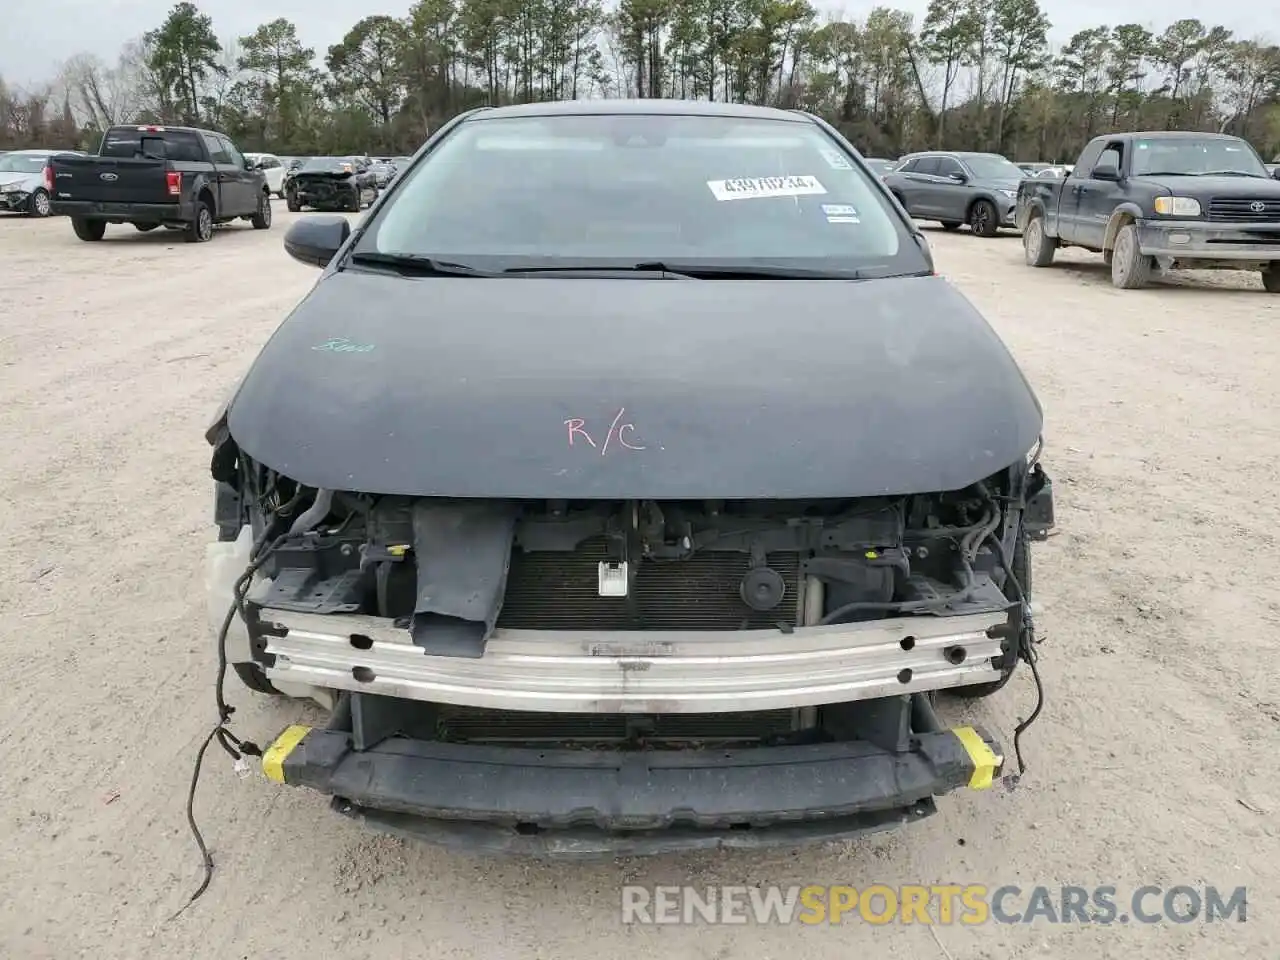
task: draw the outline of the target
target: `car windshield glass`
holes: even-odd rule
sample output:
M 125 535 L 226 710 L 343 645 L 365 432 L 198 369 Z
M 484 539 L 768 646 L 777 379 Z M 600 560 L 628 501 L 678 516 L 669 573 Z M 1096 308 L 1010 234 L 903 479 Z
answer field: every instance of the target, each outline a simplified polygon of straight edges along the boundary
M 463 123 L 410 172 L 359 242 L 355 251 L 424 256 L 497 270 L 570 263 L 605 266 L 655 262 L 749 267 L 769 264 L 871 275 L 917 273 L 928 269 L 924 255 L 873 180 L 856 166 L 817 125 L 807 122 L 753 118 L 674 115 L 565 115 L 479 119 Z
M 966 155 L 962 159 L 978 179 L 1020 179 L 1027 176 L 1026 172 L 1007 159 L 994 155 Z
M 1137 177 L 1146 174 L 1198 175 L 1215 173 L 1228 174 L 1234 173 L 1262 177 L 1268 175 L 1259 157 L 1246 142 L 1232 138 L 1144 138 L 1135 141 L 1130 172 Z
M 302 162 L 299 169 L 305 172 L 351 172 L 354 168 L 352 161 L 347 158 L 337 158 L 320 157 L 316 158 L 310 158 Z
M 0 155 L 0 172 L 38 173 L 43 170 L 48 158 L 44 155 L 16 154 Z

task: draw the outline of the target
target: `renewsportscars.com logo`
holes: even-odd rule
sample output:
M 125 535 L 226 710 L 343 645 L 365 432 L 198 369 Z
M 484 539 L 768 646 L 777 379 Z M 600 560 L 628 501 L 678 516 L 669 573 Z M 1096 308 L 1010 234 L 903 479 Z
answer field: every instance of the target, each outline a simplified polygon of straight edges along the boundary
M 624 924 L 754 924 L 761 925 L 864 923 L 876 925 L 899 924 L 939 925 L 1022 924 L 1131 924 L 1242 922 L 1247 921 L 1247 891 L 1245 887 L 1143 886 L 1122 895 L 1115 886 L 1001 886 L 957 885 L 872 885 L 861 889 L 843 885 L 817 885 L 782 887 L 721 886 L 717 887 L 623 886 L 620 915 Z

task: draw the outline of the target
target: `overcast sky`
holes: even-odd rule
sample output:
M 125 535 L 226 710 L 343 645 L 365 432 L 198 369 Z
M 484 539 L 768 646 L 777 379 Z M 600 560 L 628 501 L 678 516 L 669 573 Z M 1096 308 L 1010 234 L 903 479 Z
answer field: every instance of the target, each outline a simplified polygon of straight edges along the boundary
M 161 23 L 173 0 L 3 0 L 6 28 L 0 29 L 0 75 L 10 84 L 29 85 L 49 80 L 63 60 L 85 50 L 113 63 L 122 44 Z M 1221 0 L 1206 7 L 1203 0 L 1129 0 L 1122 4 L 1100 0 L 1040 0 L 1054 25 L 1050 40 L 1059 44 L 1075 31 L 1101 23 L 1137 22 L 1159 31 L 1175 19 L 1197 17 L 1224 25 L 1246 38 L 1270 27 L 1271 18 L 1258 16 L 1268 4 L 1238 0 Z M 352 5 L 344 0 L 276 0 L 267 7 L 250 0 L 206 0 L 197 4 L 212 17 L 217 34 L 222 41 L 250 33 L 260 23 L 281 16 L 294 20 L 304 43 L 315 48 L 320 58 L 361 15 L 380 12 L 398 16 L 405 13 L 413 0 L 384 0 L 380 3 Z M 863 18 L 877 3 L 868 1 L 811 0 L 822 13 L 841 13 L 848 18 Z M 903 0 L 886 4 L 911 11 L 920 19 L 928 0 Z

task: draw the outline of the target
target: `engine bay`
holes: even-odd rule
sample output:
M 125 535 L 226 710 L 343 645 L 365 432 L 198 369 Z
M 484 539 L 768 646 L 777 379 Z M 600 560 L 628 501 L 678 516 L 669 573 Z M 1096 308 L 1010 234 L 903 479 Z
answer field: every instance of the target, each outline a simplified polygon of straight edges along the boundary
M 962 491 L 840 500 L 661 501 L 445 500 L 308 489 L 240 454 L 220 465 L 216 452 L 217 518 L 222 540 L 234 539 L 247 524 L 256 540 L 275 539 L 259 570 L 269 585 L 252 599 L 267 618 L 270 611 L 377 616 L 408 630 L 424 653 L 479 658 L 494 630 L 791 630 L 801 625 L 848 623 L 912 614 L 956 615 L 1004 609 L 1018 599 L 1006 581 L 1023 539 L 1040 539 L 1052 521 L 1051 493 L 1038 463 L 1018 464 Z

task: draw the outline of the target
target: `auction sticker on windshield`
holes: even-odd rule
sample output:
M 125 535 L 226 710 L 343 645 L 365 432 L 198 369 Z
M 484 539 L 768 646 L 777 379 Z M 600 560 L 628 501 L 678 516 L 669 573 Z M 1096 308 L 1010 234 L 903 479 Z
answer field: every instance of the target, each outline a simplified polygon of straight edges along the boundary
M 826 190 L 815 176 L 782 176 L 780 177 L 742 178 L 724 180 L 708 181 L 707 184 L 717 201 L 759 198 L 780 197 L 826 194 Z

